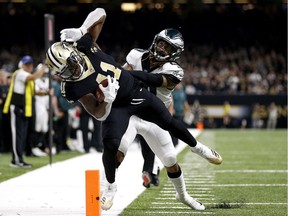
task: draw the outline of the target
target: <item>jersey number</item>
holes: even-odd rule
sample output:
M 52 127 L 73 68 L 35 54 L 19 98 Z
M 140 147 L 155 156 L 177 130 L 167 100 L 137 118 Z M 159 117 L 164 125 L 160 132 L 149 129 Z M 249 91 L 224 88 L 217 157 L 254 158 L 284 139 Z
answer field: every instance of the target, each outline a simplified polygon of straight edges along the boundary
M 117 79 L 118 80 L 119 80 L 121 73 L 121 69 L 118 68 L 111 64 L 105 62 L 101 62 L 100 65 L 101 68 L 103 72 L 103 74 L 98 73 L 97 77 L 96 78 L 97 83 L 101 83 L 101 81 L 105 80 L 109 74 L 108 73 L 108 72 L 113 73 L 113 77 Z M 105 71 L 108 74 L 104 74 Z

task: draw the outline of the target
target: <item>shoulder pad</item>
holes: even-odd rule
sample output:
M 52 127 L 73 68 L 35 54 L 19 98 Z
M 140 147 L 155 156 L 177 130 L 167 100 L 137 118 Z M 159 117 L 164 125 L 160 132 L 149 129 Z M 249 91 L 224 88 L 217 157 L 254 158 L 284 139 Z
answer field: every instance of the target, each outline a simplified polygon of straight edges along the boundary
M 135 48 L 136 49 L 132 49 L 128 54 L 126 57 L 126 62 L 134 68 L 137 63 L 138 61 L 139 63 L 139 59 L 140 61 L 142 56 L 147 50 Z
M 172 75 L 176 77 L 177 79 L 181 81 L 183 79 L 184 73 L 183 69 L 182 68 L 179 64 L 172 62 L 168 62 L 163 65 L 163 69 L 161 73 L 163 74 Z

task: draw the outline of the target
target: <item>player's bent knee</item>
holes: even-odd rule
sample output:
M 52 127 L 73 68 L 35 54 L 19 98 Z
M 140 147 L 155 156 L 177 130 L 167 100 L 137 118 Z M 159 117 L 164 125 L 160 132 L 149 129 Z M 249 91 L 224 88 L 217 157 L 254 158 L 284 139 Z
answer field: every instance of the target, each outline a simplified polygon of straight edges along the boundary
M 129 142 L 123 138 L 122 139 L 120 145 L 118 149 L 119 151 L 123 153 L 124 157 L 125 156 L 128 150 L 129 146 Z
M 172 153 L 168 154 L 165 154 L 163 158 L 162 157 L 162 162 L 165 167 L 171 167 L 175 165 L 177 163 L 176 154 Z
M 118 150 L 117 154 L 116 155 L 117 160 L 119 163 L 123 163 L 121 162 L 123 161 L 125 156 L 124 153 Z

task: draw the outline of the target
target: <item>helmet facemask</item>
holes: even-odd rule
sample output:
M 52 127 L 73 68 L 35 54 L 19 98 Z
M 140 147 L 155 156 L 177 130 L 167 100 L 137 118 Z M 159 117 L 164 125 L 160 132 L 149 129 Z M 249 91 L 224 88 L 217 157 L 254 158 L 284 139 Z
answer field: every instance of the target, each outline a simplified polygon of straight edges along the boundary
M 48 65 L 50 68 L 52 72 L 53 72 L 58 76 L 65 80 L 74 80 L 79 79 L 87 67 L 85 60 L 82 54 L 72 45 L 68 43 L 62 42 L 56 42 L 48 49 L 47 56 Z
M 75 51 L 71 52 L 70 56 L 67 59 L 67 64 L 61 71 L 61 72 L 55 74 L 57 75 L 64 79 L 69 79 L 74 80 L 80 78 L 84 71 L 86 66 L 84 58 L 81 55 L 76 49 Z

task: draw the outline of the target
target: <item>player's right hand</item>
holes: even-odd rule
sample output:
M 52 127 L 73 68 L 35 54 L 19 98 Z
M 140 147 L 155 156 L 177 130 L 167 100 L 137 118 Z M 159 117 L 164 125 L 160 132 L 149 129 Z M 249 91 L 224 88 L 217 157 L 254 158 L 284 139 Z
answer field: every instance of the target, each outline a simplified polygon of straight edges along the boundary
M 61 42 L 65 41 L 68 42 L 75 42 L 79 40 L 83 35 L 83 30 L 82 32 L 80 28 L 66 28 L 68 29 L 63 29 L 60 33 Z

